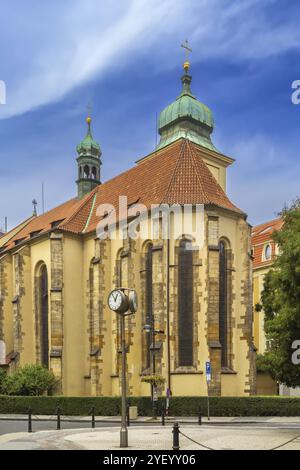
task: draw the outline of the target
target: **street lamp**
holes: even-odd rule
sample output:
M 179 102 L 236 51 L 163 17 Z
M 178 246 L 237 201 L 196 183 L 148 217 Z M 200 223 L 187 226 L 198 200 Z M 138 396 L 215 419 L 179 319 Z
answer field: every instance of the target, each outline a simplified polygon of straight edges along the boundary
M 120 435 L 120 447 L 128 447 L 128 434 L 126 418 L 126 378 L 126 353 L 125 330 L 125 317 L 134 314 L 137 310 L 137 294 L 135 290 L 126 288 L 117 288 L 110 292 L 108 299 L 108 305 L 110 309 L 120 315 L 121 323 L 121 340 L 122 362 L 122 377 L 121 381 L 122 391 L 122 417 Z M 128 295 L 124 294 L 127 290 Z
M 150 353 L 152 350 L 152 373 L 154 377 L 156 371 L 155 362 L 155 351 L 160 349 L 161 347 L 162 346 L 158 344 L 156 347 L 155 336 L 158 334 L 164 334 L 164 331 L 159 329 L 155 329 L 154 319 L 154 315 L 152 313 L 149 319 L 149 316 L 148 319 L 148 323 L 145 324 L 143 328 L 147 333 L 151 334 L 152 343 L 150 346 Z M 151 384 L 151 394 L 154 418 L 156 418 L 156 403 L 157 399 L 156 394 L 156 387 L 154 387 L 154 384 Z

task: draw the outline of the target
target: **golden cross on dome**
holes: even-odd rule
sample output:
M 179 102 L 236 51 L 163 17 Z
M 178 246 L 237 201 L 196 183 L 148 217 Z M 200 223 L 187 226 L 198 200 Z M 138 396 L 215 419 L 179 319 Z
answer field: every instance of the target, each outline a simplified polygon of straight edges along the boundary
M 188 62 L 189 54 L 191 51 L 192 53 L 192 49 L 189 45 L 188 40 L 184 40 L 186 41 L 182 44 L 181 45 L 182 48 L 185 49 L 185 56 L 184 69 L 186 73 L 188 72 L 190 65 L 189 60 Z

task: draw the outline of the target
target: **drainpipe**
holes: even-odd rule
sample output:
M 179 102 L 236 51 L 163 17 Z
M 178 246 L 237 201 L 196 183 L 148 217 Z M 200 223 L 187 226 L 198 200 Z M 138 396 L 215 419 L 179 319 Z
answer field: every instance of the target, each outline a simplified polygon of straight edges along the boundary
M 170 237 L 168 236 L 167 239 L 167 269 L 166 290 L 166 303 L 167 325 L 167 356 L 168 378 L 168 387 L 171 392 L 171 370 L 170 349 L 170 297 L 169 299 L 170 293 L 169 295 L 170 289 Z M 167 234 L 170 235 L 170 231 L 169 234 Z

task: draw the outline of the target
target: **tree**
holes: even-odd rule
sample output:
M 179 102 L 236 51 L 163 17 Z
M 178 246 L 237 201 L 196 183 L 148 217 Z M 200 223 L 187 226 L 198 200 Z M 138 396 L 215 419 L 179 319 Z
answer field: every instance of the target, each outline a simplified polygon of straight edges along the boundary
M 291 387 L 300 386 L 300 366 L 292 362 L 295 341 L 300 340 L 300 209 L 300 199 L 290 206 L 284 209 L 280 215 L 283 219 L 283 226 L 280 231 L 274 232 L 273 238 L 278 247 L 278 255 L 275 260 L 273 267 L 265 277 L 262 295 L 262 304 L 265 315 L 265 328 L 266 336 L 269 341 L 269 347 L 265 357 L 265 365 L 274 379 L 279 382 Z

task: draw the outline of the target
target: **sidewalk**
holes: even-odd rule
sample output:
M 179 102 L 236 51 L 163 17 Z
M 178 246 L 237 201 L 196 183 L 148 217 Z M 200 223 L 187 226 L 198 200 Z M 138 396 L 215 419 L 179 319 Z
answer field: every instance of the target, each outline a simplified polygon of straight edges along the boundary
M 273 449 L 284 450 L 300 450 L 300 437 L 299 430 L 285 429 L 272 429 L 252 427 L 235 428 L 229 425 L 222 428 L 215 426 L 182 426 L 180 428 L 180 450 L 194 450 L 205 451 L 209 449 L 214 450 L 269 450 Z M 120 426 L 116 426 L 109 428 L 60 430 L 62 431 L 40 431 L 33 433 L 13 433 L 0 436 L 0 450 L 111 450 L 115 451 L 120 450 Z M 171 450 L 173 440 L 172 425 L 160 426 L 142 426 L 136 427 L 129 427 L 128 432 L 129 446 L 126 450 Z

